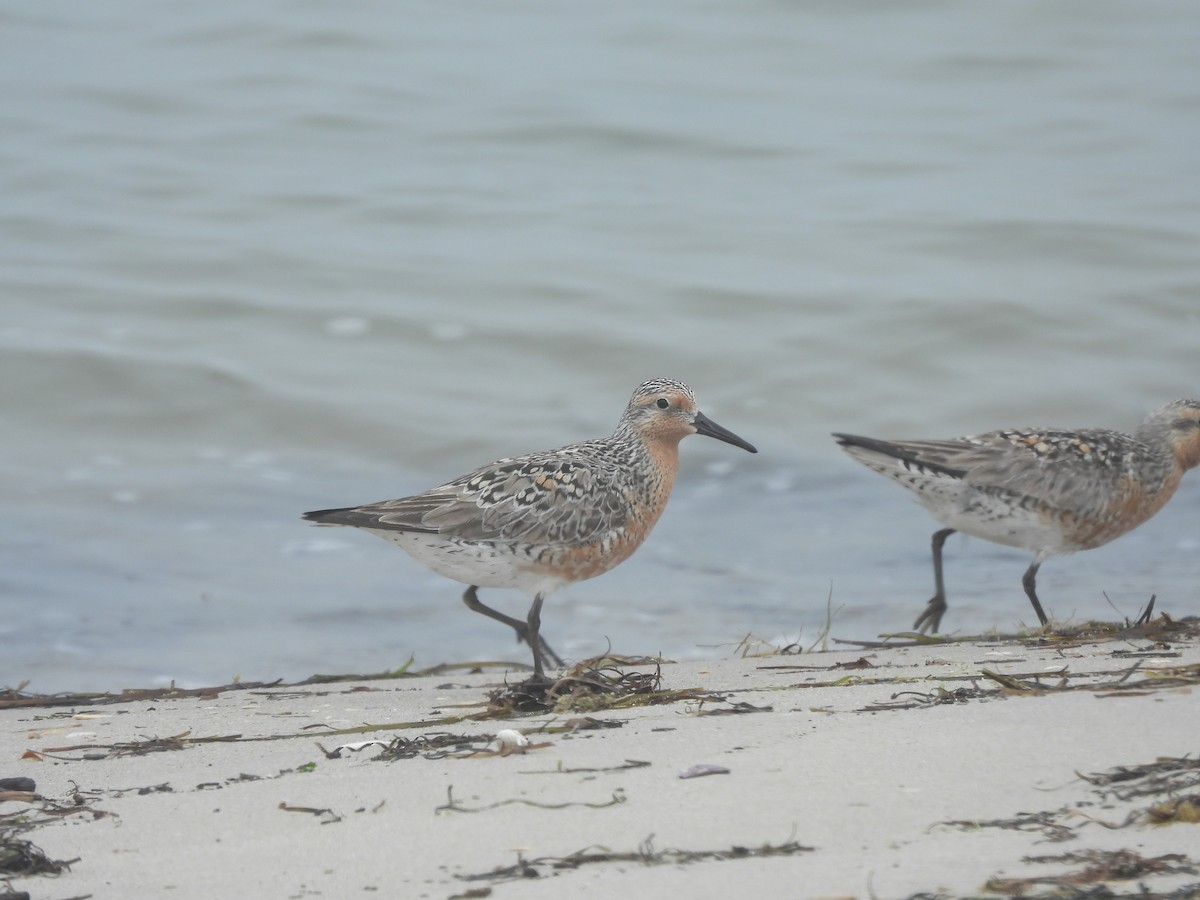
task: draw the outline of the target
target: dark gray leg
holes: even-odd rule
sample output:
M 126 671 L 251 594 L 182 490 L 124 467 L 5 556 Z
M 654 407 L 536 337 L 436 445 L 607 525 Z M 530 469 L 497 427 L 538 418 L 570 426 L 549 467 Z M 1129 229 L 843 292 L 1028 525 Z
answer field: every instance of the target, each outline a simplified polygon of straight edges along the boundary
M 1036 574 L 1042 562 L 1036 558 L 1026 571 L 1023 577 L 1022 582 L 1025 591 L 1032 604 L 1042 626 L 1046 626 L 1048 621 L 1036 593 Z
M 943 546 L 947 538 L 955 533 L 955 529 L 948 528 L 936 531 L 932 537 L 932 552 L 935 580 L 935 594 L 930 600 L 924 610 L 914 623 L 914 629 L 921 633 L 934 633 L 939 630 L 940 622 L 947 609 L 944 585 L 942 557 Z
M 535 674 L 541 674 L 541 657 L 543 652 L 557 666 L 561 666 L 565 663 L 540 636 L 540 612 L 543 596 L 537 595 L 526 622 L 506 615 L 482 603 L 477 596 L 477 586 L 472 585 L 464 592 L 463 602 L 472 610 L 509 626 L 516 632 L 519 641 L 525 641 L 533 649 Z
M 527 616 L 527 641 L 533 652 L 534 666 L 533 679 L 539 681 L 544 679 L 544 675 L 541 648 L 542 644 L 540 637 L 540 614 L 544 598 L 543 593 L 537 593 L 532 603 Z

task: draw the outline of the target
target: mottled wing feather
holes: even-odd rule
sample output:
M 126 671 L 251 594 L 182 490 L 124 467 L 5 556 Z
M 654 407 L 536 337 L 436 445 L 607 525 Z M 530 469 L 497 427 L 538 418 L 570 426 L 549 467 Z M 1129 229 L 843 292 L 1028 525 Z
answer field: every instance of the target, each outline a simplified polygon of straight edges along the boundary
M 503 460 L 470 473 L 423 494 L 355 508 L 357 521 L 341 523 L 369 527 L 433 533 L 452 531 L 459 541 L 519 541 L 548 545 L 594 541 L 624 527 L 628 510 L 626 499 L 617 487 L 613 464 L 581 451 L 587 445 L 555 452 Z M 568 458 L 563 458 L 566 450 L 576 451 Z
M 1109 431 L 1069 432 L 1029 429 L 987 433 L 948 441 L 905 441 L 896 443 L 919 460 L 963 472 L 965 483 L 979 490 L 1005 493 L 1015 498 L 1030 497 L 1049 507 L 1085 512 L 1100 497 L 1120 497 L 1138 444 L 1126 435 Z

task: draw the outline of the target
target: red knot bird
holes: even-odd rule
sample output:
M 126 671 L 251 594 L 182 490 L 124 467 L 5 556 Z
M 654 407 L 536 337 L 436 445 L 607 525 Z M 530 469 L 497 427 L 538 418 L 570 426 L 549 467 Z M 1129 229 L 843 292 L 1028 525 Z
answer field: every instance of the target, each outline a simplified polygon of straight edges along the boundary
M 757 448 L 700 413 L 692 389 L 678 381 L 660 378 L 638 386 L 611 436 L 570 445 L 556 450 L 502 459 L 418 495 L 361 506 L 306 512 L 303 517 L 319 524 L 356 526 L 398 544 L 417 560 L 439 574 L 468 585 L 462 599 L 470 609 L 510 626 L 532 649 L 535 679 L 543 679 L 543 650 L 559 665 L 563 663 L 540 637 L 540 614 L 545 596 L 557 587 L 603 574 L 631 556 L 643 542 L 665 509 L 679 466 L 679 441 L 690 434 L 706 435 L 755 453 Z M 534 597 L 524 622 L 484 605 L 477 596 L 478 587 L 519 589 Z
M 855 460 L 905 486 L 944 527 L 931 537 L 936 592 L 912 627 L 922 632 L 936 632 L 947 608 L 942 571 L 942 550 L 945 540 L 956 531 L 1032 551 L 1035 557 L 1023 576 L 1023 587 L 1043 627 L 1049 622 L 1036 593 L 1035 577 L 1041 564 L 1051 556 L 1095 548 L 1125 534 L 1153 516 L 1174 493 L 1184 472 L 1200 464 L 1200 400 L 1176 400 L 1148 415 L 1133 435 L 1107 430 L 1013 429 L 946 440 L 887 441 L 845 434 L 833 434 L 841 447 Z

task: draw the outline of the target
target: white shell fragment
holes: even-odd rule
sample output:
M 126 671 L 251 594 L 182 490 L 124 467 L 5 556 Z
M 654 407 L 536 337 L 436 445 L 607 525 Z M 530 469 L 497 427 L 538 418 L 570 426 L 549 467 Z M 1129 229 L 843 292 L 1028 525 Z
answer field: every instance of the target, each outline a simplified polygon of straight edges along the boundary
M 510 751 L 514 749 L 527 746 L 530 740 L 523 734 L 513 729 L 506 729 L 498 732 L 495 737 L 495 741 L 499 746 L 500 752 Z

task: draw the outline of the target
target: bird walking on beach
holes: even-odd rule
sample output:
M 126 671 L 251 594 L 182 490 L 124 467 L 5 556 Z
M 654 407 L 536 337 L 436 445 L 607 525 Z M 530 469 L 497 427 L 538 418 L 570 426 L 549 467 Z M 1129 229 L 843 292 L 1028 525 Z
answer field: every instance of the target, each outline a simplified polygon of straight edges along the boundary
M 855 460 L 903 485 L 945 527 L 931 537 L 936 592 L 912 627 L 935 633 L 947 608 L 942 569 L 942 550 L 945 540 L 956 531 L 1032 551 L 1035 557 L 1023 576 L 1024 589 L 1043 627 L 1048 621 L 1036 592 L 1036 573 L 1043 562 L 1051 556 L 1099 547 L 1134 529 L 1154 515 L 1174 493 L 1184 472 L 1200 464 L 1200 400 L 1177 400 L 1149 414 L 1133 435 L 1107 430 L 1011 429 L 946 440 L 891 441 L 834 433 L 836 441 Z
M 691 433 L 709 436 L 755 453 L 757 448 L 701 414 L 692 389 L 677 380 L 661 379 L 646 382 L 635 390 L 612 435 L 548 451 L 498 460 L 421 494 L 362 506 L 306 512 L 302 517 L 319 524 L 356 526 L 395 543 L 435 572 L 468 585 L 462 601 L 471 609 L 507 625 L 532 648 L 535 680 L 544 679 L 543 650 L 560 666 L 561 661 L 540 637 L 540 615 L 544 597 L 557 587 L 603 574 L 629 557 L 641 545 L 665 509 L 679 466 L 678 444 Z M 525 620 L 516 619 L 484 605 L 476 595 L 479 587 L 520 589 L 534 597 Z

